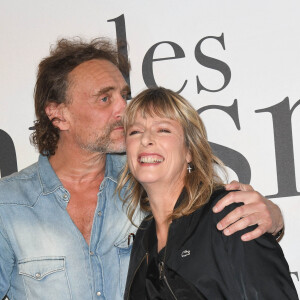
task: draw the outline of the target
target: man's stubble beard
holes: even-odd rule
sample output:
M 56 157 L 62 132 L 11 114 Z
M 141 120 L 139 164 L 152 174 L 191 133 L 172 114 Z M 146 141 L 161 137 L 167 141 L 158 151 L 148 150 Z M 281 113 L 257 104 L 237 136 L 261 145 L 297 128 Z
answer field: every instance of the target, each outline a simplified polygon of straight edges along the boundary
M 115 141 L 111 138 L 111 134 L 114 129 L 118 127 L 123 127 L 123 122 L 119 121 L 112 124 L 109 124 L 104 130 L 104 131 L 101 136 L 96 137 L 95 141 L 91 141 L 86 143 L 81 142 L 80 147 L 85 150 L 87 150 L 91 152 L 96 152 L 101 154 L 114 153 L 123 153 L 126 151 L 125 146 L 125 141 L 124 130 L 123 133 L 123 139 L 119 138 Z

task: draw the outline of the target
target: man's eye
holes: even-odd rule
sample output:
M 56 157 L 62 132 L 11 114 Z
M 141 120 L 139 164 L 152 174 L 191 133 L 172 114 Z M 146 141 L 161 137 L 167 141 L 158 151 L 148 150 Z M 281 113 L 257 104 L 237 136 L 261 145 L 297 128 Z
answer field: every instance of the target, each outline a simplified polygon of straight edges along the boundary
M 130 93 L 123 94 L 122 97 L 125 101 L 127 101 L 131 99 L 132 97 L 131 98 L 131 93 L 129 92 Z
M 131 99 L 130 94 L 126 94 L 128 93 L 124 94 L 123 93 L 122 98 L 126 101 L 127 101 Z
M 107 96 L 102 98 L 101 99 L 102 102 L 107 102 L 109 99 L 109 97 Z

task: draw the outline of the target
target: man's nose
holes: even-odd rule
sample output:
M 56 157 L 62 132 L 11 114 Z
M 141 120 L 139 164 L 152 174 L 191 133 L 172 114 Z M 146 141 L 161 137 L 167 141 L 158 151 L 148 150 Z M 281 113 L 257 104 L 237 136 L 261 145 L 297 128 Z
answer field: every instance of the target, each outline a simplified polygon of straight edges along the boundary
M 118 95 L 116 101 L 115 116 L 117 119 L 121 119 L 124 113 L 125 109 L 125 108 L 127 104 L 126 100 L 124 99 L 122 95 Z

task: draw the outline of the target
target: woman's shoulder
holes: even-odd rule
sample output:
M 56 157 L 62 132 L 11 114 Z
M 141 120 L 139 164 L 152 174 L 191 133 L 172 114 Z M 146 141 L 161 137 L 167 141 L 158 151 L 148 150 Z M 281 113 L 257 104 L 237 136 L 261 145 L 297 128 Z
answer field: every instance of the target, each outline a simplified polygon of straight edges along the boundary
M 208 202 L 209 203 L 212 205 L 213 205 L 218 202 L 218 201 L 229 193 L 230 192 L 224 189 L 226 188 L 222 187 L 218 187 L 220 188 L 215 189 L 212 193 Z
M 217 222 L 219 221 L 236 208 L 243 205 L 243 202 L 235 203 L 233 203 L 225 207 L 224 208 L 221 212 L 217 213 L 213 213 L 212 210 L 212 209 L 216 204 L 217 202 L 230 193 L 238 192 L 236 191 L 238 190 L 230 191 L 224 190 L 226 189 L 222 187 L 213 191 L 213 192 L 207 204 L 207 205 L 209 209 L 212 213 L 212 215 L 216 221 Z
M 213 208 L 217 202 L 230 193 L 233 193 L 237 191 L 227 191 L 223 186 L 214 190 L 211 195 L 208 201 L 202 206 L 195 211 L 190 215 L 185 217 L 191 221 L 191 223 L 195 223 L 200 228 L 204 223 L 215 228 L 220 221 L 227 215 L 232 211 L 238 207 L 243 205 L 245 203 L 239 202 L 241 203 L 233 203 L 225 207 L 222 211 L 217 213 L 213 212 Z M 218 230 L 215 231 L 219 232 Z

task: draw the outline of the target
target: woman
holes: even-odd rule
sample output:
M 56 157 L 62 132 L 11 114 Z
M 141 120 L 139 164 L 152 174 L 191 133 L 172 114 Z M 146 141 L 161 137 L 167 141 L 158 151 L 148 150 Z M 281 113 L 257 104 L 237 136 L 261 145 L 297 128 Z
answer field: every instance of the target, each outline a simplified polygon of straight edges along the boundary
M 118 184 L 119 191 L 127 184 L 127 195 L 126 199 L 129 218 L 132 218 L 138 206 L 149 214 L 138 229 L 133 245 L 124 299 L 291 299 L 298 299 L 296 291 L 289 273 L 289 269 L 280 247 L 272 235 L 267 234 L 256 240 L 245 243 L 239 238 L 245 231 L 226 237 L 215 226 L 228 212 L 237 206 L 233 204 L 219 214 L 214 214 L 211 209 L 217 201 L 227 193 L 222 187 L 222 180 L 217 176 L 216 168 L 222 168 L 222 163 L 213 155 L 207 139 L 204 126 L 198 114 L 188 102 L 176 93 L 163 88 L 154 88 L 141 93 L 128 105 L 124 119 L 128 162 Z

